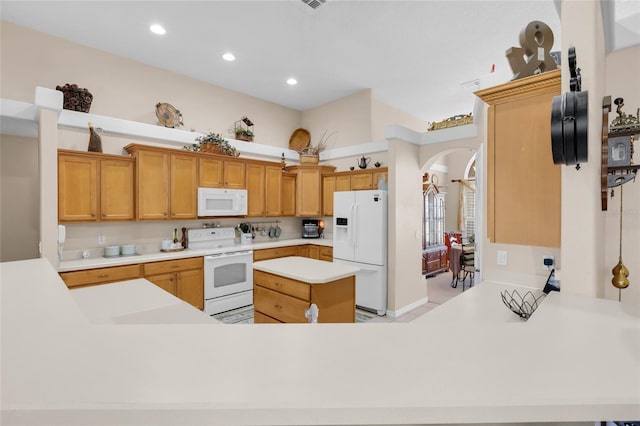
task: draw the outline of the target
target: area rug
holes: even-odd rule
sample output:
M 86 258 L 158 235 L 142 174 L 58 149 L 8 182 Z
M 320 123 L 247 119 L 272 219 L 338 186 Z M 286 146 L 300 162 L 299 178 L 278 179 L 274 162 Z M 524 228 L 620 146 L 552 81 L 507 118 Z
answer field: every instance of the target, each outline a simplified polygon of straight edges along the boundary
M 253 324 L 253 305 L 217 314 L 211 316 L 224 324 Z M 376 317 L 376 314 L 362 310 L 356 308 L 356 323 L 361 323 L 366 322 Z

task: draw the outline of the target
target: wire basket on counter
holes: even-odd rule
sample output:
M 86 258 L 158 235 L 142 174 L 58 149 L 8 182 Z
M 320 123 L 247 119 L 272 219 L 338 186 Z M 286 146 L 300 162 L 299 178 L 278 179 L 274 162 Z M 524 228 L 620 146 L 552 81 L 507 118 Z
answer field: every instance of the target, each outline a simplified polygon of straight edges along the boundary
M 546 295 L 543 293 L 536 297 L 531 291 L 527 291 L 522 297 L 517 290 L 513 290 L 511 293 L 507 290 L 501 291 L 501 297 L 503 302 L 508 308 L 522 319 L 527 320 L 539 306 L 539 304 Z

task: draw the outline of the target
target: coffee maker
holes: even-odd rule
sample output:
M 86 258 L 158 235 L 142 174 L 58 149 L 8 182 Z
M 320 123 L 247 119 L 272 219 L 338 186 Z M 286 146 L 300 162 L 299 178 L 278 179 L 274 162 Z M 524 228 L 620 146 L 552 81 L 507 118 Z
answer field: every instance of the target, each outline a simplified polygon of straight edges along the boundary
M 316 219 L 303 219 L 302 224 L 302 238 L 321 238 L 324 228 L 324 221 Z

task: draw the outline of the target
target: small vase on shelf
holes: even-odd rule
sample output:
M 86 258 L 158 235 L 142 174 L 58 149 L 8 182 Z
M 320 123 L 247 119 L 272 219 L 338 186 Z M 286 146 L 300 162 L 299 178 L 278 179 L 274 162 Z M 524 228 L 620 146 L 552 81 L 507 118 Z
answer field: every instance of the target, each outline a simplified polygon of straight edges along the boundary
M 88 123 L 89 130 L 90 134 L 88 149 L 89 152 L 97 152 L 102 153 L 102 142 L 101 138 L 102 130 L 103 129 L 99 128 L 94 129 L 92 123 Z

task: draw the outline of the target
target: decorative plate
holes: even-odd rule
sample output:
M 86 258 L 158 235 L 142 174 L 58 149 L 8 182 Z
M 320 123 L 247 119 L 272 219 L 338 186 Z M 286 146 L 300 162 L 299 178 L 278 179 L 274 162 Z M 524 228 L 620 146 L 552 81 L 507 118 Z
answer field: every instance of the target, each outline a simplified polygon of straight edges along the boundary
M 182 115 L 179 110 L 178 110 L 170 104 L 166 103 L 157 103 L 156 106 L 156 115 L 160 123 L 167 127 L 174 128 L 182 125 Z
M 432 184 L 437 186 L 438 184 L 438 176 L 434 173 L 431 177 L 431 182 Z
M 310 133 L 305 129 L 299 128 L 293 132 L 290 138 L 289 144 L 289 148 L 296 151 L 301 151 L 309 146 L 310 142 Z

